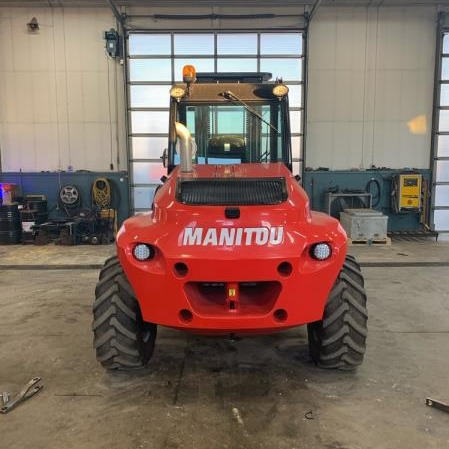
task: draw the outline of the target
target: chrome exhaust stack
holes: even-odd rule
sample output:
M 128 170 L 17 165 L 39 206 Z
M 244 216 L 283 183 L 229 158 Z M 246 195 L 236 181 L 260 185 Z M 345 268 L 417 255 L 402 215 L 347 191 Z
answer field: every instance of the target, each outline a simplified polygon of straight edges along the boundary
M 192 165 L 193 149 L 193 144 L 191 136 L 189 131 L 186 126 L 181 123 L 177 122 L 175 124 L 176 133 L 180 141 L 180 162 L 181 172 L 188 173 L 193 171 Z

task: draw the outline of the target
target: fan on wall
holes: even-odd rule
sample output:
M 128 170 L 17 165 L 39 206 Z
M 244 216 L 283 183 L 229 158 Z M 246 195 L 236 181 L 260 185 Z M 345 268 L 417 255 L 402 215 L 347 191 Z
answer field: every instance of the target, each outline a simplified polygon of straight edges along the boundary
M 372 195 L 373 194 L 361 191 L 344 191 L 340 192 L 326 192 L 325 202 L 326 208 L 326 212 L 333 217 L 338 219 L 342 211 L 346 209 L 363 209 L 372 207 Z

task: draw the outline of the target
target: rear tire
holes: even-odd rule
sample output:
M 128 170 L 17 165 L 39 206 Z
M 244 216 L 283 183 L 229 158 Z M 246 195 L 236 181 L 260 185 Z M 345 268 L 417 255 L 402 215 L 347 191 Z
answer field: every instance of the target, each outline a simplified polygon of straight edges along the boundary
M 108 370 L 130 370 L 144 367 L 149 361 L 153 353 L 157 330 L 156 324 L 144 322 L 141 315 L 140 308 L 133 291 L 116 256 L 108 259 L 101 271 L 95 291 L 95 299 L 93 307 L 93 319 L 94 345 L 97 360 Z
M 354 369 L 363 362 L 366 345 L 368 315 L 366 305 L 367 299 L 364 287 L 364 280 L 359 265 L 353 256 L 347 256 L 342 269 L 331 291 L 324 311 L 323 320 L 308 324 L 308 334 L 310 354 L 313 360 L 319 367 L 332 369 L 349 370 Z

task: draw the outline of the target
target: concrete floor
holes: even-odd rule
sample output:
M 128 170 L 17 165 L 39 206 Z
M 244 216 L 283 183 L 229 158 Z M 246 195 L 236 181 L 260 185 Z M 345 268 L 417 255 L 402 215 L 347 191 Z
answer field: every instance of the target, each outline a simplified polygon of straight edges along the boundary
M 301 328 L 270 336 L 250 338 L 235 342 L 216 338 L 195 337 L 167 329 L 160 329 L 155 353 L 148 369 L 130 374 L 108 374 L 96 363 L 91 344 L 91 307 L 98 270 L 94 268 L 115 250 L 112 246 L 88 247 L 26 246 L 0 247 L 0 391 L 16 391 L 32 377 L 38 375 L 43 378 L 44 390 L 7 415 L 0 415 L 1 447 L 10 449 L 193 448 L 266 449 L 321 448 L 328 449 L 449 448 L 449 414 L 424 406 L 427 395 L 449 402 L 449 266 L 411 267 L 373 267 L 378 263 L 449 262 L 449 243 L 423 242 L 400 242 L 389 246 L 351 247 L 350 251 L 363 263 L 369 301 L 370 323 L 366 361 L 356 373 L 324 372 L 312 366 L 307 354 L 306 330 Z M 33 270 L 48 264 L 72 269 Z

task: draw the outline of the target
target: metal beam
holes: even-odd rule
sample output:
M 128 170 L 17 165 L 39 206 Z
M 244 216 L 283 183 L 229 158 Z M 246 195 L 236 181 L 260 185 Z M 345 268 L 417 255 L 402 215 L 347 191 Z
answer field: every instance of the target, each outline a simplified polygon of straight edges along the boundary
M 124 21 L 126 16 L 120 13 L 116 6 L 115 5 L 112 0 L 106 0 L 114 14 L 114 15 L 119 23 L 122 25 L 123 25 Z
M 307 15 L 307 25 L 309 25 L 316 13 L 318 9 L 322 2 L 322 0 L 316 0 L 312 7 L 311 11 Z

